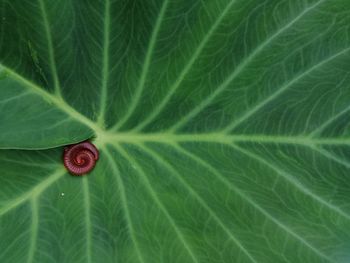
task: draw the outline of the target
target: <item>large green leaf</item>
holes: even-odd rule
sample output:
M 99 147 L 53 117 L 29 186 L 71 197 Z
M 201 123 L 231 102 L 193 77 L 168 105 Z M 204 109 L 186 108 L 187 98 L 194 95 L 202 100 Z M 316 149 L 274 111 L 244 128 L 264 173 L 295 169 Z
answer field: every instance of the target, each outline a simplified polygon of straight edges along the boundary
M 0 0 L 0 161 L 0 262 L 64 262 L 217 263 L 332 262 L 343 263 L 350 262 L 350 36 L 350 0 L 27 0 Z M 92 138 L 102 154 L 93 172 L 84 177 L 73 177 L 66 173 L 61 160 L 62 146 Z

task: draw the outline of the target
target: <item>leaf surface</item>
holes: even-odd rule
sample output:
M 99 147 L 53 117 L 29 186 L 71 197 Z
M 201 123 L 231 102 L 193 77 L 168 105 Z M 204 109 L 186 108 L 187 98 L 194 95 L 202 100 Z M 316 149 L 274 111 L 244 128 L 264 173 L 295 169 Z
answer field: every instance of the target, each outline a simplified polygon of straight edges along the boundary
M 350 76 L 350 2 L 345 0 L 295 0 L 291 1 L 225 0 L 220 1 L 186 0 L 101 0 L 97 1 L 65 0 L 0 1 L 0 262 L 63 262 L 212 263 L 331 262 L 344 263 L 350 261 L 350 182 L 348 178 L 350 166 Z M 87 177 L 71 177 L 62 165 L 62 146 L 91 139 L 100 151 L 100 158 L 95 168 Z

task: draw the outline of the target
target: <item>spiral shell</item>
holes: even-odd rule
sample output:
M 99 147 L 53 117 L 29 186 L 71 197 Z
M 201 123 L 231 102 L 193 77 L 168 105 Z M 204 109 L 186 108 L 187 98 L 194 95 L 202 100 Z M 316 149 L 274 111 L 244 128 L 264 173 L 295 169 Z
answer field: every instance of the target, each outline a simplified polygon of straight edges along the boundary
M 88 173 L 94 168 L 97 161 L 99 157 L 99 153 L 96 147 L 91 143 L 87 141 L 72 145 L 66 147 L 64 151 L 63 158 L 64 165 L 69 172 L 74 175 L 83 175 Z

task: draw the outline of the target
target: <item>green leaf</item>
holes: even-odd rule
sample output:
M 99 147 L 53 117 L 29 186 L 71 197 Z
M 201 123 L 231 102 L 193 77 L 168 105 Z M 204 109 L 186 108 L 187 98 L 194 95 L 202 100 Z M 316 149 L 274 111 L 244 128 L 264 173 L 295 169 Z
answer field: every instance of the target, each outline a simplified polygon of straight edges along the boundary
M 0 0 L 0 262 L 51 262 L 224 263 L 267 263 L 276 262 L 311 263 L 330 262 L 345 263 L 350 261 L 350 123 L 350 2 L 346 0 L 149 0 L 33 0 Z M 91 139 L 101 152 L 95 169 L 88 176 L 76 177 L 68 175 L 62 163 L 63 146 Z

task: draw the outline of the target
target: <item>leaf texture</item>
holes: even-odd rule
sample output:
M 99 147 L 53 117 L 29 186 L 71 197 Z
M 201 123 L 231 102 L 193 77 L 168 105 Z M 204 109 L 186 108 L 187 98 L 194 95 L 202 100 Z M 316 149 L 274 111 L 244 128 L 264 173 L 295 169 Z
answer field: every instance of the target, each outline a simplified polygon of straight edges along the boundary
M 345 263 L 350 261 L 350 179 L 350 124 L 350 2 L 345 0 L 148 0 L 33 0 L 0 0 L 0 262 L 45 262 L 206 263 L 302 263 Z M 91 139 L 100 150 L 100 159 L 92 172 L 86 177 L 71 177 L 62 165 L 62 146 L 86 140 Z

